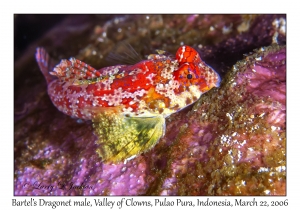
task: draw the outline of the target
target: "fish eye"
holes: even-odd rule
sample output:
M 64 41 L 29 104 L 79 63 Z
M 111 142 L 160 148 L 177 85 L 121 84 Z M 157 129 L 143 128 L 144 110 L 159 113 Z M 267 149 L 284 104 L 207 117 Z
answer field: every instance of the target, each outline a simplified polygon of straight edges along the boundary
M 192 77 L 192 74 L 187 74 L 187 79 L 192 79 L 193 75 Z

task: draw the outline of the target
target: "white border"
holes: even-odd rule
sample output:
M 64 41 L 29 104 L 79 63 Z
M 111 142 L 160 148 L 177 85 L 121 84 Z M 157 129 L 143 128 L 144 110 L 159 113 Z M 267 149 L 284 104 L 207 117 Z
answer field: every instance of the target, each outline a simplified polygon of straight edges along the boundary
M 287 35 L 288 39 L 287 54 L 287 104 L 287 156 L 288 160 L 287 167 L 287 197 L 289 200 L 289 208 L 297 206 L 299 183 L 297 179 L 299 171 L 299 144 L 300 140 L 298 136 L 299 125 L 296 120 L 299 120 L 299 95 L 298 91 L 299 87 L 299 67 L 296 62 L 299 60 L 299 27 L 298 5 L 292 3 L 298 1 L 260 0 L 243 1 L 239 0 L 221 1 L 163 1 L 159 0 L 145 1 L 65 1 L 52 0 L 50 1 L 16 0 L 7 2 L 2 1 L 0 4 L 1 46 L 1 70 L 2 79 L 0 83 L 1 99 L 1 107 L 0 111 L 1 117 L 1 150 L 0 154 L 1 166 L 0 192 L 1 204 L 5 209 L 11 209 L 13 194 L 13 119 L 13 77 L 13 36 L 13 24 L 14 19 L 13 14 L 18 13 L 126 13 L 238 13 L 268 13 L 272 14 L 277 13 L 287 13 Z M 77 199 L 83 199 L 83 197 L 47 197 L 46 199 L 54 200 Z M 286 197 L 262 197 L 267 200 L 282 199 Z M 136 199 L 153 199 L 153 197 L 141 197 Z M 114 197 L 110 199 L 118 200 L 122 197 Z M 215 199 L 224 199 L 224 197 L 216 197 Z M 176 199 L 176 197 L 171 197 L 167 199 Z M 231 200 L 235 197 L 229 197 Z M 24 197 L 17 197 L 19 199 Z

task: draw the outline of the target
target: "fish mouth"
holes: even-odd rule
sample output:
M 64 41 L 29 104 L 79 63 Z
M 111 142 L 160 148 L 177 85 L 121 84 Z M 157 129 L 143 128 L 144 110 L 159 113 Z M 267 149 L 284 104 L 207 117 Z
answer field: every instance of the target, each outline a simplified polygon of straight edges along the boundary
M 219 87 L 221 82 L 221 78 L 219 74 L 216 72 L 215 72 L 217 79 L 216 84 L 215 82 L 215 87 Z

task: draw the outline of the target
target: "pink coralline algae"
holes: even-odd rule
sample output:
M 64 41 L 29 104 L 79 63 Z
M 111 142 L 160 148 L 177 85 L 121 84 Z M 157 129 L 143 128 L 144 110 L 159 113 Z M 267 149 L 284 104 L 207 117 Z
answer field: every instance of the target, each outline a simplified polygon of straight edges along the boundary
M 172 148 L 168 153 L 171 160 L 167 164 L 168 169 L 164 175 L 165 179 L 155 193 L 173 195 L 181 194 L 198 195 L 285 195 L 286 145 L 286 103 L 285 99 L 286 91 L 286 54 L 285 47 L 272 46 L 265 48 L 261 48 L 254 54 L 237 63 L 225 78 L 220 89 L 215 89 L 215 92 L 206 94 L 205 98 L 201 98 L 188 114 L 188 120 L 182 125 Z M 179 122 L 174 119 L 169 125 L 169 131 Z
M 192 39 L 198 33 L 185 33 L 181 38 L 178 27 L 184 25 L 183 30 L 188 31 L 192 28 L 192 32 L 207 31 L 203 26 L 215 25 L 216 29 L 202 35 L 201 40 L 209 37 L 215 41 L 215 48 L 209 46 L 209 41 L 199 50 L 204 60 L 223 76 L 220 86 L 202 95 L 196 103 L 166 118 L 166 134 L 154 148 L 129 161 L 114 164 L 104 163 L 95 151 L 97 138 L 93 133 L 92 122 L 72 118 L 59 112 L 52 104 L 46 92 L 46 85 L 41 75 L 25 80 L 18 80 L 23 88 L 17 87 L 15 93 L 14 172 L 14 195 L 21 195 L 286 195 L 286 56 L 285 37 L 279 33 L 277 37 L 279 45 L 271 45 L 273 33 L 271 28 L 273 20 L 280 17 L 275 15 L 254 17 L 251 21 L 250 29 L 239 34 L 234 32 L 221 36 L 222 30 L 212 20 L 220 21 L 224 19 L 223 25 L 235 27 L 240 24 L 232 20 L 238 16 L 227 16 L 223 19 L 219 16 L 200 16 L 157 17 L 147 25 L 152 34 L 159 34 L 150 45 L 157 47 L 167 43 L 166 47 L 175 48 L 174 41 L 190 40 L 185 43 L 194 46 L 201 41 Z M 117 41 L 122 38 L 111 35 L 115 23 L 107 21 L 104 27 L 95 27 L 93 32 L 100 46 L 99 50 L 92 44 L 80 51 L 82 61 L 85 54 L 93 60 L 97 60 L 93 53 L 105 52 L 112 40 Z M 132 30 L 132 37 L 137 31 L 144 34 L 132 39 L 140 40 L 146 34 L 145 30 L 135 30 L 134 26 L 120 18 L 124 26 L 118 36 L 126 36 L 126 28 L 130 25 Z M 53 34 L 62 32 L 67 21 L 52 31 L 54 45 L 58 45 L 65 42 L 56 43 L 57 37 Z M 86 31 L 89 25 L 84 24 L 76 28 Z M 100 39 L 95 34 L 103 34 L 104 30 L 107 36 Z M 16 76 L 23 74 L 24 70 L 16 72 Z M 137 25 L 145 22 L 137 18 Z M 30 55 L 33 59 L 35 44 Z M 260 32 L 269 30 L 259 37 Z M 38 45 L 47 47 L 43 42 Z M 169 27 L 160 27 L 165 24 Z M 242 57 L 245 52 L 249 54 Z M 237 51 L 243 47 L 243 51 Z M 215 61 L 221 58 L 221 62 Z M 253 53 L 248 53 L 256 49 Z

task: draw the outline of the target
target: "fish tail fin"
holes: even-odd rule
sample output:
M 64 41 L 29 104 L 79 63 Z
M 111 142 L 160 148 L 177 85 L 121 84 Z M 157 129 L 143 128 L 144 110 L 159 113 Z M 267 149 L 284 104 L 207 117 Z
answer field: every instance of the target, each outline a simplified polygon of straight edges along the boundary
M 49 55 L 44 48 L 40 47 L 39 46 L 36 50 L 36 52 L 35 57 L 40 69 L 44 76 L 48 84 L 49 83 L 56 78 L 54 78 L 54 77 L 49 74 L 50 72 L 53 68 L 54 67 L 53 62 Z

